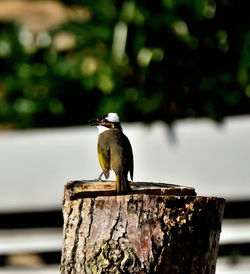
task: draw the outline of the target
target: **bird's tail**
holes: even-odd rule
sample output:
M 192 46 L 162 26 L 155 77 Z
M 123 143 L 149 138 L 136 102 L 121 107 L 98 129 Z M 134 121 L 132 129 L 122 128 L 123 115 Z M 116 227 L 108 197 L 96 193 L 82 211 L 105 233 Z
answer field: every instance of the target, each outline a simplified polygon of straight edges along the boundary
M 126 194 L 130 192 L 131 190 L 131 188 L 127 178 L 127 175 L 125 175 L 120 172 L 121 173 L 116 174 L 116 191 L 118 195 L 121 194 Z

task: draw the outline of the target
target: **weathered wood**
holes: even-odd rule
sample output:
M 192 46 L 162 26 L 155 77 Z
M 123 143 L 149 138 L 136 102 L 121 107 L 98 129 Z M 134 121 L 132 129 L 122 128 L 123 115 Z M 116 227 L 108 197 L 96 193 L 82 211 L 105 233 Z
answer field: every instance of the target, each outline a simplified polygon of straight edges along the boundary
M 66 184 L 65 188 L 71 200 L 72 199 L 87 197 L 108 196 L 116 195 L 116 185 L 115 181 L 105 181 L 85 180 L 80 181 L 71 181 Z M 133 194 L 141 194 L 164 195 L 171 195 L 186 196 L 184 195 L 195 196 L 196 194 L 195 189 L 191 187 L 169 184 L 162 183 L 142 182 L 130 182 L 131 189 Z
M 93 182 L 86 181 L 84 182 L 70 182 L 65 187 L 65 194 L 63 203 L 64 225 L 64 239 L 61 264 L 61 273 L 168 273 L 215 273 L 215 269 L 218 250 L 218 245 L 225 202 L 223 198 L 207 197 L 195 197 L 195 191 L 191 188 L 180 187 L 160 184 L 156 187 L 138 193 L 138 183 L 134 186 L 131 194 L 118 196 L 96 196 L 100 188 L 100 184 L 93 187 Z M 103 194 L 113 190 L 113 183 L 104 183 Z M 180 195 L 188 190 L 190 195 L 186 196 Z M 90 197 L 82 194 L 86 191 Z

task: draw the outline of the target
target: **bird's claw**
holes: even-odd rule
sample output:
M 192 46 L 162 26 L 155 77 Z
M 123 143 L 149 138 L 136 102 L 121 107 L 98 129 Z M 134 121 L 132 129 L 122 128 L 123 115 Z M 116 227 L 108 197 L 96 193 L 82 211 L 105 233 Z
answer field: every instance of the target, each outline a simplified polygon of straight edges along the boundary
M 94 180 L 100 182 L 105 181 L 101 179 L 103 178 L 101 178 L 103 174 L 103 172 L 102 172 L 99 177 Z

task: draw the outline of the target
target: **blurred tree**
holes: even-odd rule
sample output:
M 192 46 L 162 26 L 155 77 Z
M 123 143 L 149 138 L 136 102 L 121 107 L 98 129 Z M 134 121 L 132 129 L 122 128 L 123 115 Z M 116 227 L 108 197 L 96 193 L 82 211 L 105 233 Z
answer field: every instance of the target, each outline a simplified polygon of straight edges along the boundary
M 159 119 L 170 123 L 176 119 L 187 117 L 208 117 L 220 121 L 226 115 L 250 114 L 250 82 L 249 75 L 250 53 L 250 22 L 248 12 L 250 6 L 247 2 L 224 0 L 217 1 L 209 0 L 162 0 L 158 2 L 129 0 L 119 1 L 104 0 L 100 2 L 77 0 L 79 1 L 63 1 L 74 13 L 67 22 L 52 30 L 33 33 L 21 25 L 2 23 L 0 33 L 0 123 L 14 127 L 32 127 L 72 125 L 85 123 L 88 118 L 112 111 L 119 112 L 124 120 L 131 121 L 143 121 L 148 122 Z

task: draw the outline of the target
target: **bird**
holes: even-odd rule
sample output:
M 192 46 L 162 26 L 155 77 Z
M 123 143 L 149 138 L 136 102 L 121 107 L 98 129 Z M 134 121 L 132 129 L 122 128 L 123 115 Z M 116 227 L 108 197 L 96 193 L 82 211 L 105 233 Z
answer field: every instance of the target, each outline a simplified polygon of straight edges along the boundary
M 89 120 L 91 125 L 96 125 L 99 131 L 97 149 L 99 162 L 102 170 L 102 172 L 98 178 L 99 182 L 103 174 L 107 180 L 109 177 L 110 170 L 114 170 L 116 181 L 116 194 L 125 194 L 130 192 L 131 188 L 128 179 L 128 172 L 130 175 L 131 181 L 133 181 L 134 164 L 132 147 L 130 142 L 126 135 L 123 132 L 118 114 L 113 112 L 104 115 L 100 118 L 94 119 Z

